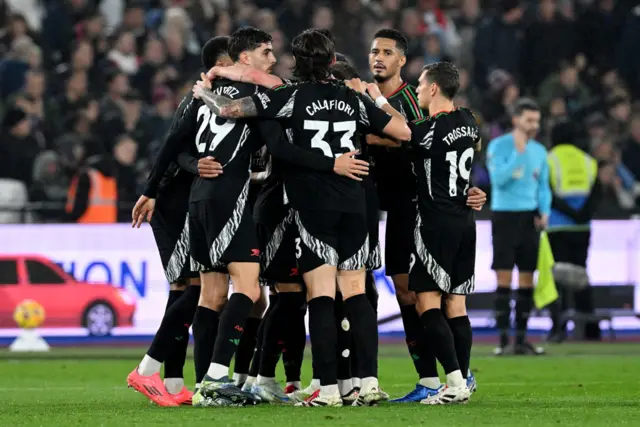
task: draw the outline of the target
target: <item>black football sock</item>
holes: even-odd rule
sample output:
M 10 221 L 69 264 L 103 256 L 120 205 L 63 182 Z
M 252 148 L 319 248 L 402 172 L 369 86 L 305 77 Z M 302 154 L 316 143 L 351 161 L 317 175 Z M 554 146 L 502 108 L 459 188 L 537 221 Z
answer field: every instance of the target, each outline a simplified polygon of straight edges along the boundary
M 503 347 L 507 346 L 509 341 L 510 320 L 511 310 L 511 289 L 508 287 L 504 287 L 498 286 L 496 290 L 495 307 L 495 311 L 496 327 L 500 335 L 500 346 Z
M 437 364 L 434 352 L 429 350 L 426 340 L 424 329 L 420 321 L 415 305 L 401 305 L 400 310 L 405 332 L 405 337 L 408 350 L 419 378 L 433 378 L 438 377 Z
M 338 380 L 350 380 L 352 376 L 351 371 L 351 360 L 350 362 L 351 347 L 353 340 L 349 319 L 346 309 L 346 305 L 340 292 L 337 292 L 336 295 L 334 311 L 336 325 L 337 341 L 336 351 L 337 365 L 337 376 Z
M 365 294 L 361 294 L 349 298 L 344 302 L 348 312 L 355 343 L 355 351 L 358 355 L 358 366 L 357 377 L 362 378 L 377 377 L 378 373 L 377 356 L 378 358 L 378 337 L 377 320 L 375 312 Z
M 472 329 L 468 315 L 448 319 L 448 323 L 454 338 L 455 348 L 459 364 L 463 378 L 467 378 L 470 365 L 470 361 L 473 335 L 472 337 Z
M 184 291 L 180 292 L 175 302 L 170 306 L 169 305 L 165 316 L 175 317 L 175 323 L 181 325 L 181 334 L 174 337 L 173 345 L 169 349 L 164 366 L 164 374 L 165 378 L 183 378 L 183 369 L 186 359 L 187 350 L 189 342 L 189 328 L 193 321 L 199 298 L 200 290 L 200 286 L 190 286 Z
M 528 322 L 533 305 L 533 288 L 519 288 L 516 294 L 515 315 L 516 337 L 516 344 L 521 344 L 525 342 Z
M 253 301 L 247 296 L 241 293 L 234 293 L 230 298 L 220 317 L 219 332 L 215 342 L 211 363 L 228 368 L 235 353 L 244 329 L 245 324 L 250 314 L 253 307 Z M 215 375 L 214 379 L 220 378 L 225 375 Z
M 257 343 L 257 335 L 262 319 L 250 317 L 245 321 L 244 330 L 242 334 L 236 351 L 234 367 L 234 373 L 239 374 L 248 374 L 252 358 L 253 358 Z
M 287 326 L 287 316 L 286 307 L 283 307 L 283 298 L 279 295 L 277 301 L 272 309 L 264 319 L 265 324 L 264 328 L 263 345 L 259 369 L 259 376 L 269 378 L 275 378 L 276 367 L 282 352 L 283 344 L 283 331 Z
M 287 382 L 295 382 L 300 381 L 302 364 L 306 342 L 306 328 L 304 319 L 307 311 L 306 296 L 305 292 L 293 292 L 289 293 L 282 293 L 278 296 L 282 300 L 283 309 L 287 311 L 289 320 L 286 326 L 283 330 L 283 335 L 284 347 L 282 351 L 282 355 L 286 379 Z
M 375 277 L 373 271 L 367 271 L 366 273 L 365 292 L 368 299 L 377 314 L 378 306 L 378 297 L 379 297 L 375 281 Z
M 261 358 L 264 340 L 265 321 L 270 314 L 273 310 L 277 302 L 278 298 L 278 294 L 269 295 L 269 303 L 268 307 L 263 316 L 263 320 L 260 324 L 257 332 L 256 343 L 256 348 L 252 358 L 249 370 L 248 376 L 251 377 L 256 378 L 259 372 Z
M 428 345 L 435 350 L 437 359 L 443 367 L 446 375 L 460 369 L 457 356 L 455 349 L 454 337 L 441 310 L 439 309 L 431 309 L 424 312 L 420 317 L 421 322 L 425 329 L 426 333 L 425 335 L 428 341 Z
M 207 371 L 213 354 L 214 344 L 216 340 L 219 322 L 219 313 L 206 307 L 198 306 L 196 310 L 193 322 L 194 348 L 194 361 L 196 376 L 196 384 L 201 383 Z
M 315 366 L 315 370 L 314 377 L 317 373 L 322 386 L 337 384 L 337 377 L 336 354 L 335 350 L 337 341 L 335 320 L 334 313 L 334 300 L 326 296 L 311 299 L 308 304 L 309 308 L 309 320 L 312 349 L 312 356 Z

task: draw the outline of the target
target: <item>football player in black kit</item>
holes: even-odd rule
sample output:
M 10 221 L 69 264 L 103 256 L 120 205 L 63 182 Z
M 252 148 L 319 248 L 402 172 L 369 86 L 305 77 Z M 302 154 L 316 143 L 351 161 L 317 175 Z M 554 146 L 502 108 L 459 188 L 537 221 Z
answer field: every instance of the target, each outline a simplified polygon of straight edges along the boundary
M 402 319 L 408 349 L 419 379 L 414 390 L 392 402 L 417 402 L 431 395 L 436 394 L 441 386 L 438 376 L 436 360 L 432 350 L 427 345 L 416 309 L 416 295 L 408 289 L 408 277 L 410 256 L 413 249 L 413 232 L 415 224 L 416 200 L 416 183 L 412 170 L 409 150 L 407 146 L 384 147 L 373 146 L 369 149 L 373 159 L 372 174 L 375 180 L 381 209 L 387 211 L 385 237 L 385 263 L 386 275 L 391 277 L 394 285 Z M 415 88 L 402 80 L 401 71 L 406 62 L 407 40 L 403 34 L 394 29 L 381 29 L 374 35 L 369 54 L 369 65 L 375 83 L 392 106 L 406 117 L 407 121 L 420 120 L 426 115 L 419 106 Z M 375 145 L 379 144 L 379 136 L 368 135 L 367 139 L 370 144 Z
M 189 188 L 198 172 L 196 165 L 197 159 L 191 143 L 176 140 L 177 147 L 168 146 L 168 138 L 161 148 L 148 180 L 147 187 L 132 211 L 133 225 L 138 228 L 145 219 L 149 220 L 158 248 L 170 289 L 166 312 L 154 340 L 140 364 L 127 378 L 128 384 L 162 406 L 175 406 L 179 404 L 191 404 L 192 393 L 184 386 L 183 371 L 189 337 L 189 326 L 193 321 L 200 294 L 198 272 L 190 269 L 188 228 L 186 224 Z M 232 64 L 227 52 L 228 37 L 215 37 L 208 41 L 202 49 L 202 65 L 208 69 L 213 65 L 226 66 Z M 178 120 L 191 98 L 190 93 L 182 102 L 175 115 L 170 133 L 174 132 Z M 213 160 L 209 160 L 209 177 L 216 177 L 221 172 L 221 165 Z M 208 365 L 208 359 L 203 367 L 196 359 L 197 380 L 201 379 Z M 158 374 L 163 361 L 165 365 L 164 385 Z M 226 296 L 218 304 L 224 304 Z M 185 288 L 188 279 L 191 285 Z
M 289 168 L 285 174 L 285 191 L 295 212 L 295 219 L 300 235 L 298 264 L 308 288 L 310 324 L 313 358 L 320 376 L 321 388 L 302 404 L 306 406 L 342 406 L 342 400 L 337 386 L 336 371 L 336 329 L 333 311 L 336 277 L 351 316 L 362 380 L 361 393 L 356 404 L 369 404 L 379 401 L 381 396 L 377 379 L 377 327 L 374 310 L 365 295 L 365 276 L 364 265 L 368 252 L 364 191 L 362 185 L 330 173 L 320 173 L 298 166 Z M 333 42 L 319 32 L 306 30 L 293 40 L 292 49 L 296 62 L 294 74 L 301 82 L 291 85 L 286 85 L 242 99 L 229 100 L 206 89 L 201 81 L 194 89 L 195 94 L 203 99 L 216 115 L 229 118 L 257 117 L 276 118 L 282 123 L 293 144 L 309 151 L 316 150 L 331 158 L 346 152 L 356 151 L 353 135 L 357 132 L 384 134 L 400 139 L 409 139 L 409 130 L 403 118 L 393 117 L 375 106 L 371 100 L 331 78 L 329 67 L 336 60 Z
M 428 345 L 432 347 L 446 374 L 447 384 L 436 394 L 421 400 L 422 404 L 439 404 L 462 403 L 468 401 L 471 393 L 466 381 L 469 365 L 472 342 L 471 326 L 466 311 L 466 296 L 474 290 L 476 239 L 475 216 L 467 202 L 473 156 L 480 144 L 479 130 L 472 112 L 463 108 L 455 108 L 452 101 L 459 88 L 459 75 L 456 67 L 446 61 L 425 66 L 419 80 L 418 95 L 420 105 L 431 112 L 431 117 L 410 123 L 412 134 L 410 145 L 414 150 L 413 165 L 417 183 L 418 213 L 414 236 L 415 247 L 411 259 L 409 278 L 409 289 L 416 292 L 418 312 L 426 333 Z M 445 313 L 441 311 L 443 298 Z

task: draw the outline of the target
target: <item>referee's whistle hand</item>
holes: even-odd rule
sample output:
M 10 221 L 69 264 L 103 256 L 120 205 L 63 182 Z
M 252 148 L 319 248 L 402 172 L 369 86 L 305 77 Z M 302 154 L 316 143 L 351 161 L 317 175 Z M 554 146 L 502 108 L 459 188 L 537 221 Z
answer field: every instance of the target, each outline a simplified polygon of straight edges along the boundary
M 364 176 L 368 175 L 369 166 L 368 162 L 354 158 L 355 155 L 360 152 L 356 150 L 343 154 L 336 159 L 334 165 L 334 173 L 358 181 L 363 181 L 359 176 Z
M 223 173 L 223 168 L 221 164 L 214 159 L 216 158 L 209 156 L 199 159 L 197 167 L 198 167 L 198 172 L 200 177 L 205 178 L 215 178 Z
M 474 210 L 478 211 L 482 210 L 482 206 L 483 207 L 487 200 L 486 193 L 477 187 L 473 187 L 468 190 L 468 196 L 466 204 Z

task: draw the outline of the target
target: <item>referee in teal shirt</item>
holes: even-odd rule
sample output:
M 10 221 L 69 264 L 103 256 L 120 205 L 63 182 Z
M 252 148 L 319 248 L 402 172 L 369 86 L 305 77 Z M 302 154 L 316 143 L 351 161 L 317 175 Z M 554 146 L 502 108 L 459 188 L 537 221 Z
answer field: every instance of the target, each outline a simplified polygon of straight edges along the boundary
M 526 339 L 527 323 L 533 304 L 533 277 L 537 264 L 540 231 L 546 227 L 551 207 L 552 194 L 550 189 L 546 147 L 534 140 L 540 126 L 541 113 L 535 102 L 524 98 L 515 103 L 512 116 L 513 131 L 494 139 L 488 145 L 487 162 L 491 183 L 492 232 L 493 258 L 492 269 L 496 271 L 498 285 L 495 298 L 496 326 L 500 333 L 500 344 L 495 350 L 496 355 L 502 355 L 509 344 L 512 270 L 517 265 L 519 273 L 515 309 L 516 339 L 514 349 L 515 354 L 542 354 L 545 350 L 532 346 Z

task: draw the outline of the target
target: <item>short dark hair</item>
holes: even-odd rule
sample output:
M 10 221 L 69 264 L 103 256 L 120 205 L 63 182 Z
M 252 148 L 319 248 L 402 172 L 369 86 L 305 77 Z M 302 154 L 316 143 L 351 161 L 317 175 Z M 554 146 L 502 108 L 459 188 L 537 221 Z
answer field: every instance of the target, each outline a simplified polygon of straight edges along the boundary
M 351 65 L 347 62 L 338 61 L 332 65 L 330 70 L 332 75 L 339 80 L 349 80 L 355 78 L 360 78 L 358 71 Z
M 456 96 L 460 86 L 460 81 L 458 68 L 453 64 L 449 62 L 438 62 L 430 64 L 423 67 L 422 72 L 426 74 L 428 81 L 437 85 L 442 93 L 446 98 L 451 100 Z
M 522 115 L 526 111 L 530 111 L 539 112 L 540 108 L 536 102 L 530 98 L 523 97 L 517 100 L 514 104 L 511 112 L 512 116 L 518 116 Z
M 399 31 L 395 29 L 389 28 L 385 28 L 378 31 L 374 34 L 374 39 L 381 38 L 385 38 L 393 40 L 396 42 L 396 48 L 402 51 L 403 55 L 407 52 L 408 48 L 408 43 L 407 39 L 404 34 Z
M 229 37 L 225 36 L 218 36 L 210 39 L 206 42 L 201 51 L 201 61 L 203 66 L 207 69 L 214 67 L 219 58 L 224 55 L 229 55 L 228 51 L 229 43 Z
M 268 43 L 272 42 L 272 37 L 264 31 L 251 27 L 245 27 L 237 30 L 230 36 L 228 43 L 228 52 L 230 57 L 234 62 L 238 60 L 242 52 L 255 50 L 263 43 Z
M 319 32 L 330 40 L 335 44 L 335 38 L 333 35 L 331 31 L 325 28 L 311 28 L 310 30 Z
M 296 62 L 293 72 L 294 76 L 299 79 L 305 81 L 321 81 L 330 77 L 330 68 L 335 59 L 335 47 L 333 42 L 328 38 L 319 32 L 314 30 L 305 30 L 293 39 L 292 44 L 292 52 Z

